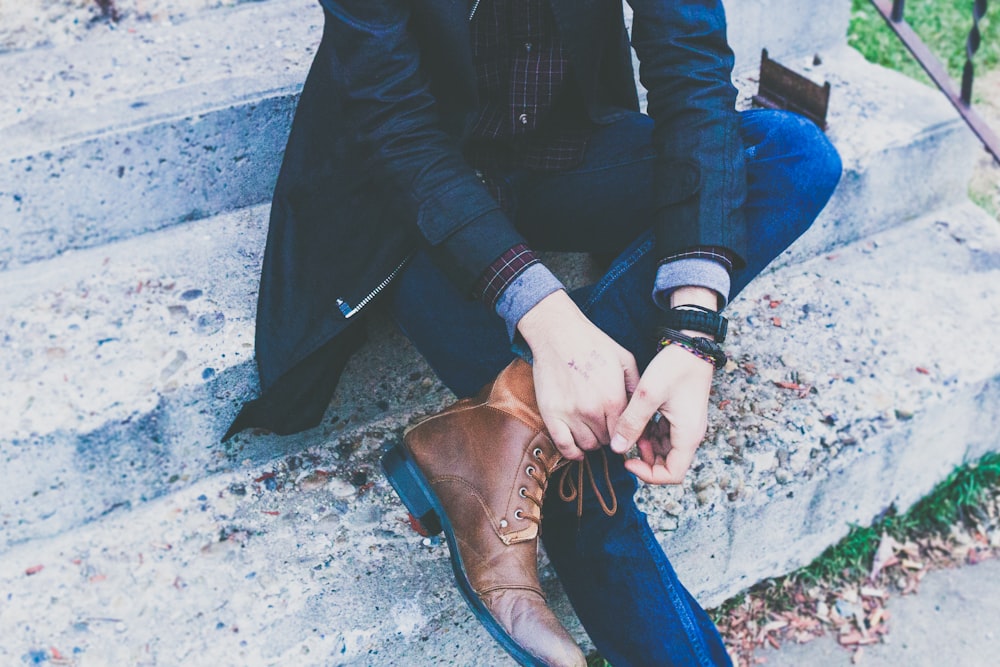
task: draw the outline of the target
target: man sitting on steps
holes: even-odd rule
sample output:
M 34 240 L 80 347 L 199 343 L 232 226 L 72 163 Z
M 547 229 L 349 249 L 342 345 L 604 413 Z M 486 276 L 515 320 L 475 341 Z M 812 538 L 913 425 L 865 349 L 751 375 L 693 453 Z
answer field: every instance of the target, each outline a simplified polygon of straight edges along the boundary
M 535 574 L 538 535 L 581 621 L 600 652 L 614 665 L 728 665 L 724 644 L 707 615 L 681 585 L 633 498 L 637 477 L 649 484 L 680 484 L 705 433 L 713 369 L 724 363 L 725 320 L 718 311 L 809 227 L 832 193 L 842 169 L 836 152 L 812 122 L 791 113 L 763 110 L 736 113 L 724 14 L 720 0 L 630 0 L 641 79 L 648 90 L 648 116 L 640 113 L 620 0 L 322 0 L 326 20 L 323 38 L 301 97 L 275 195 L 260 290 L 256 350 L 263 396 L 244 407 L 231 432 L 254 424 L 285 434 L 318 424 L 347 359 L 364 339 L 359 322 L 378 296 L 444 383 L 463 400 L 413 428 L 383 459 L 390 481 L 425 529 L 445 531 L 460 590 L 485 628 L 523 665 L 585 665 L 584 656 L 546 605 Z M 569 293 L 535 255 L 536 250 L 586 252 L 615 257 L 599 282 Z M 638 443 L 637 458 L 622 456 Z

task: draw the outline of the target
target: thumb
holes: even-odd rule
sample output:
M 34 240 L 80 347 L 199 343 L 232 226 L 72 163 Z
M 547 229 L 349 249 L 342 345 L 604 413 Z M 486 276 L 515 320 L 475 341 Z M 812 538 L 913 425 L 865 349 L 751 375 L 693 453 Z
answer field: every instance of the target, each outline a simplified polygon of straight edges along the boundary
M 636 391 L 640 381 L 640 374 L 634 358 L 630 353 L 622 362 L 624 377 L 624 382 L 627 395 L 630 396 Z
M 615 432 L 611 440 L 610 446 L 615 453 L 623 454 L 633 447 L 644 431 L 647 424 L 659 407 L 659 402 L 652 397 L 642 383 L 640 382 L 616 424 Z

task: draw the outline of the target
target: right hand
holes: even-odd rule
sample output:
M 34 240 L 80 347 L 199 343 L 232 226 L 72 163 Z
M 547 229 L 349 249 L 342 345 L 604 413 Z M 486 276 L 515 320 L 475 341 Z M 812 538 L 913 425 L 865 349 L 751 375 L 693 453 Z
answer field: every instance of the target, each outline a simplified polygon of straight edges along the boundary
M 588 320 L 566 293 L 560 290 L 546 297 L 524 315 L 518 324 L 518 329 L 530 348 L 533 356 L 533 375 L 536 396 L 541 416 L 552 440 L 563 456 L 572 460 L 582 460 L 585 450 L 594 450 L 609 442 L 630 395 L 639 382 L 639 373 L 633 356 Z

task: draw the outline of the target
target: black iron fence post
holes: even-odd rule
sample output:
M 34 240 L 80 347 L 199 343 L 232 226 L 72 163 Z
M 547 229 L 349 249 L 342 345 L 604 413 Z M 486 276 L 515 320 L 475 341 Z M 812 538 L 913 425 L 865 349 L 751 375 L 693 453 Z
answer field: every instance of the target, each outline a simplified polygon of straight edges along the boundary
M 974 0 L 973 15 L 973 24 L 966 43 L 966 61 L 963 71 L 961 91 L 957 90 L 945 67 L 923 42 L 904 19 L 904 0 L 869 0 L 937 86 L 946 96 L 996 161 L 1000 164 L 1000 139 L 971 106 L 972 88 L 974 73 L 973 57 L 981 42 L 981 34 L 979 30 L 979 22 L 985 15 L 987 7 L 987 0 Z

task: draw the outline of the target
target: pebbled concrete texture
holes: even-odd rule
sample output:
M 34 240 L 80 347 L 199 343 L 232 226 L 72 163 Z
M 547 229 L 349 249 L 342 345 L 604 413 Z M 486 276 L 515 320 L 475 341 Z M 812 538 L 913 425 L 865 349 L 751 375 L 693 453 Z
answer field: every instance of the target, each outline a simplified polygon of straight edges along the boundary
M 719 376 L 710 407 L 711 431 L 682 487 L 640 489 L 639 500 L 681 577 L 703 604 L 712 605 L 763 577 L 783 573 L 812 559 L 856 523 L 866 523 L 892 504 L 904 510 L 959 463 L 1000 447 L 1000 417 L 992 408 L 1000 396 L 1000 352 L 987 347 L 975 354 L 939 342 L 1000 324 L 1000 305 L 994 297 L 1000 274 L 1000 229 L 981 210 L 966 204 L 926 216 L 826 255 L 766 274 L 732 304 L 732 364 Z M 357 422 L 337 412 L 324 426 L 299 441 L 245 434 L 209 468 L 204 451 L 161 497 L 123 507 L 74 530 L 37 532 L 32 540 L 8 546 L 0 563 L 0 591 L 11 603 L 0 608 L 0 655 L 16 660 L 55 648 L 62 655 L 79 649 L 80 664 L 117 664 L 122 661 L 271 664 L 368 665 L 505 664 L 505 659 L 469 615 L 451 584 L 445 546 L 412 533 L 403 509 L 377 469 L 379 451 L 425 410 L 449 399 L 428 382 L 406 381 L 425 395 L 404 398 L 411 409 Z M 71 483 L 42 490 L 58 512 L 78 502 L 88 491 Z M 88 482 L 96 489 L 129 465 L 121 459 L 95 463 Z M 547 568 L 542 573 L 563 617 L 585 643 Z M 201 405 L 208 412 L 226 403 L 221 400 Z
M 56 259 L 8 269 L 0 299 L 0 365 L 12 381 L 0 386 L 0 406 L 16 417 L 0 426 L 0 459 L 19 473 L 9 502 L 0 505 L 4 530 L 0 545 L 55 533 L 119 507 L 169 492 L 173 486 L 222 467 L 227 455 L 267 460 L 269 441 L 242 437 L 231 445 L 242 452 L 225 452 L 216 445 L 240 402 L 257 393 L 252 347 L 255 292 L 269 209 L 264 205 L 183 224 L 111 244 L 66 253 Z M 844 181 L 814 228 L 777 262 L 784 265 L 807 259 L 961 197 L 968 168 L 968 132 L 931 90 L 863 61 L 847 48 L 832 51 L 820 66 L 810 58 L 796 62 L 816 77 L 836 84 L 829 133 L 845 160 Z M 370 329 L 374 340 L 355 361 L 329 415 L 356 429 L 373 417 L 439 408 L 449 397 L 411 348 L 388 324 L 376 322 Z M 68 506 L 48 502 L 49 489 L 91 488 L 82 501 Z M 137 223 L 132 215 L 118 214 L 100 218 L 103 228 L 128 237 Z M 892 197 L 875 184 L 887 182 L 886 173 L 922 160 L 929 151 L 935 160 L 894 180 Z M 580 255 L 554 259 L 563 274 L 576 272 L 575 282 L 583 282 Z M 100 461 L 109 459 L 126 463 L 123 473 L 94 480 Z M 217 159 L 243 146 L 215 138 Z M 46 196 L 45 206 L 60 207 L 69 194 Z M 77 182 L 110 174 L 84 171 Z M 33 246 L 30 240 L 15 246 L 23 252 Z M 39 238 L 14 225 L 22 237 Z M 175 207 L 189 201 L 183 197 L 169 203 Z M 140 196 L 131 206 L 148 206 Z M 97 377 L 114 378 L 114 382 L 94 382 Z
M 0 270 L 50 257 L 72 248 L 89 247 L 267 200 L 272 192 L 301 84 L 317 43 L 323 14 L 314 0 L 280 0 L 202 14 L 185 22 L 139 24 L 127 31 L 106 32 L 67 48 L 0 55 L 11 94 L 0 101 Z

